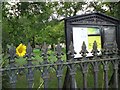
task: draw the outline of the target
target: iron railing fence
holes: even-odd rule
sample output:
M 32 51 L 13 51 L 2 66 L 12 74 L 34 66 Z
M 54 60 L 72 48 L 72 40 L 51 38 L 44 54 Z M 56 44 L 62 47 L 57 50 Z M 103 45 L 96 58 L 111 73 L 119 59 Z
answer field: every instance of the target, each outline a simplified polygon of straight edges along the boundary
M 48 88 L 49 76 L 50 72 L 49 72 L 51 67 L 52 68 L 55 70 L 57 79 L 58 81 L 58 88 L 60 89 L 63 87 L 62 82 L 63 73 L 64 67 L 67 67 L 69 69 L 69 73 L 71 81 L 71 88 L 78 88 L 76 87 L 75 78 L 76 70 L 77 70 L 79 66 L 82 69 L 78 69 L 82 72 L 83 84 L 83 88 L 87 88 L 87 82 L 90 82 L 88 81 L 87 80 L 88 70 L 88 66 L 91 65 L 92 65 L 93 74 L 94 78 L 94 88 L 98 88 L 98 77 L 99 67 L 102 63 L 103 67 L 104 75 L 104 88 L 109 88 L 108 82 L 109 83 L 108 77 L 109 63 L 113 64 L 112 65 L 114 75 L 113 79 L 114 83 L 114 88 L 118 88 L 118 67 L 120 59 L 118 53 L 118 51 L 117 44 L 115 43 L 113 48 L 108 50 L 107 45 L 108 44 L 104 44 L 104 48 L 101 51 L 101 55 L 98 55 L 97 42 L 96 44 L 96 40 L 93 44 L 92 57 L 87 57 L 88 50 L 87 52 L 86 47 L 86 46 L 84 42 L 83 43 L 80 53 L 82 57 L 77 59 L 75 58 L 74 57 L 75 52 L 72 42 L 70 46 L 69 45 L 69 50 L 67 54 L 69 55 L 69 60 L 63 60 L 61 59 L 63 54 L 60 44 L 57 45 L 55 51 L 56 49 L 55 53 L 57 60 L 56 62 L 52 63 L 48 61 L 48 56 L 49 56 L 47 52 L 48 50 L 46 43 L 45 42 L 42 48 L 42 54 L 41 56 L 43 60 L 42 63 L 40 63 L 36 65 L 33 64 L 32 60 L 33 54 L 31 46 L 29 42 L 28 44 L 25 57 L 26 57 L 27 61 L 27 64 L 22 66 L 17 66 L 15 62 L 16 54 L 16 48 L 13 46 L 12 45 L 9 49 L 9 64 L 7 67 L 0 69 L 0 70 L 2 73 L 7 72 L 9 77 L 9 81 L 12 88 L 16 88 L 17 76 L 22 72 L 24 72 L 26 75 L 27 82 L 28 84 L 28 88 L 32 88 L 32 87 L 34 80 L 34 73 L 37 69 L 38 70 L 42 73 L 41 76 L 44 81 L 44 87 L 45 89 Z M 27 71 L 24 70 L 27 69 Z

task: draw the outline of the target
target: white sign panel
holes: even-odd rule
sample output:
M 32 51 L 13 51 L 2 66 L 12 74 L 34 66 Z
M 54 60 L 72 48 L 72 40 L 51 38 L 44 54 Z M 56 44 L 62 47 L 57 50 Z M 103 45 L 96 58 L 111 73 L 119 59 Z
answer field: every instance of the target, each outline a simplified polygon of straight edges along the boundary
M 82 48 L 83 41 L 85 41 L 85 44 L 88 45 L 88 39 L 87 28 L 75 27 L 73 27 L 73 41 L 74 49 L 77 54 L 75 54 L 75 59 L 76 57 L 80 57 L 82 56 L 78 53 L 81 51 L 81 46 Z
M 97 43 L 97 47 L 99 51 L 101 48 L 101 38 L 100 33 L 98 28 L 92 28 L 78 27 L 73 27 L 73 41 L 74 49 L 77 54 L 75 54 L 75 58 L 77 58 L 81 57 L 80 50 L 81 52 L 83 41 L 84 41 L 86 45 L 86 49 L 87 49 L 89 53 L 88 52 L 87 56 L 92 56 L 92 53 L 91 53 L 93 46 L 94 41 L 98 42 Z M 97 54 L 99 55 L 102 53 L 100 52 Z

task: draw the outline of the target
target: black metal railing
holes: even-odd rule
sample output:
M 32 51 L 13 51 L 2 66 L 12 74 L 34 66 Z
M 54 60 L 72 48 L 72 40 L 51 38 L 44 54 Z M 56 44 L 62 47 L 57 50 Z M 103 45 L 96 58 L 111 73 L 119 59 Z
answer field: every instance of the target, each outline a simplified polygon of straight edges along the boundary
M 69 73 L 71 81 L 71 86 L 72 88 L 76 88 L 76 84 L 75 75 L 78 68 L 77 67 L 81 68 L 80 70 L 82 73 L 83 77 L 83 88 L 87 88 L 87 82 L 90 82 L 87 80 L 88 70 L 88 66 L 91 65 L 92 65 L 94 80 L 94 88 L 98 88 L 98 79 L 99 65 L 103 65 L 104 77 L 104 88 L 109 88 L 108 82 L 109 84 L 108 76 L 109 64 L 110 62 L 113 66 L 112 65 L 114 75 L 113 80 L 114 78 L 114 88 L 118 88 L 118 67 L 120 59 L 118 54 L 118 50 L 116 42 L 111 50 L 107 48 L 106 44 L 105 42 L 104 47 L 101 51 L 101 55 L 98 55 L 97 42 L 96 44 L 96 40 L 93 44 L 92 57 L 87 57 L 88 50 L 87 52 L 86 47 L 86 46 L 84 42 L 83 41 L 82 49 L 80 52 L 80 53 L 82 57 L 78 59 L 75 59 L 74 57 L 75 53 L 74 48 L 72 42 L 70 46 L 69 45 L 69 50 L 67 53 L 69 56 L 69 60 L 63 60 L 61 59 L 63 54 L 60 44 L 57 45 L 55 50 L 56 50 L 55 52 L 57 60 L 56 62 L 52 63 L 48 61 L 48 58 L 49 54 L 47 53 L 48 49 L 48 48 L 45 42 L 42 48 L 42 55 L 39 57 L 42 57 L 43 60 L 42 63 L 40 63 L 36 65 L 34 65 L 32 61 L 32 57 L 34 57 L 30 43 L 28 43 L 27 50 L 25 57 L 27 60 L 27 64 L 22 66 L 17 66 L 15 62 L 16 54 L 16 48 L 12 45 L 9 49 L 9 65 L 6 67 L 1 69 L 0 71 L 3 72 L 7 72 L 8 74 L 10 83 L 12 88 L 16 88 L 17 77 L 18 75 L 21 71 L 25 73 L 28 85 L 28 88 L 32 88 L 32 87 L 34 80 L 34 73 L 37 69 L 38 70 L 42 73 L 41 77 L 43 78 L 44 82 L 44 87 L 45 89 L 48 88 L 49 76 L 50 72 L 49 72 L 51 67 L 52 68 L 55 70 L 57 79 L 58 81 L 58 87 L 60 90 L 63 86 L 62 85 L 62 80 L 64 67 L 66 67 L 68 68 L 70 72 Z M 24 70 L 26 69 L 27 71 Z

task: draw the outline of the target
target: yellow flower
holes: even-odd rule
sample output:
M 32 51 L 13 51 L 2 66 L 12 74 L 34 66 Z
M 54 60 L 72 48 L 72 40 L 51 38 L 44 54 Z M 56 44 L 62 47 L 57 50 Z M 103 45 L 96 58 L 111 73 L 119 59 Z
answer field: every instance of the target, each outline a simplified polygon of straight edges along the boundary
M 26 46 L 21 43 L 16 49 L 16 54 L 21 57 L 23 57 L 26 53 Z

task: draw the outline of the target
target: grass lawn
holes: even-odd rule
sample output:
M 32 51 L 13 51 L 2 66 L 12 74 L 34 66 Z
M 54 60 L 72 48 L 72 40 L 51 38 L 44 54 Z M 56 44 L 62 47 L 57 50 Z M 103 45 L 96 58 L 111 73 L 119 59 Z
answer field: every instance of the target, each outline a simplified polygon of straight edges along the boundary
M 40 71 L 36 70 L 38 71 L 35 71 L 34 76 L 33 88 L 42 88 L 44 87 L 43 82 L 43 78 L 42 80 Z M 22 74 L 18 75 L 17 84 L 17 88 L 27 88 L 28 84 L 27 83 L 26 75 L 24 73 L 20 73 Z M 54 70 L 51 70 L 50 72 L 48 86 L 50 88 L 57 88 L 57 79 L 56 74 Z M 92 68 L 90 64 L 89 67 L 89 68 L 87 76 L 88 81 L 87 84 L 89 88 L 93 88 L 94 86 L 94 78 Z M 98 82 L 99 88 L 103 88 L 104 86 L 104 80 L 103 75 L 104 77 L 103 68 L 101 64 L 99 67 L 98 80 Z M 83 82 L 81 70 L 78 68 L 76 73 L 76 77 L 77 87 L 82 88 L 83 86 Z M 33 64 L 39 64 L 39 62 L 42 62 L 42 58 L 40 56 L 40 51 L 38 49 L 34 49 L 33 52 L 35 56 L 33 59 Z M 57 60 L 55 56 L 53 51 L 48 51 L 48 52 L 51 56 L 48 57 L 48 60 L 51 62 L 55 62 Z M 16 64 L 20 66 L 22 66 L 22 65 L 27 63 L 28 62 L 24 59 L 26 58 L 18 58 L 20 59 L 16 59 Z M 108 73 L 108 74 L 109 80 L 111 76 L 113 71 L 112 69 L 112 65 L 110 63 L 109 67 L 110 66 Z M 64 81 L 65 73 L 67 69 L 65 67 L 63 73 L 62 81 Z M 62 58 L 64 60 L 66 60 L 66 56 L 64 54 Z

